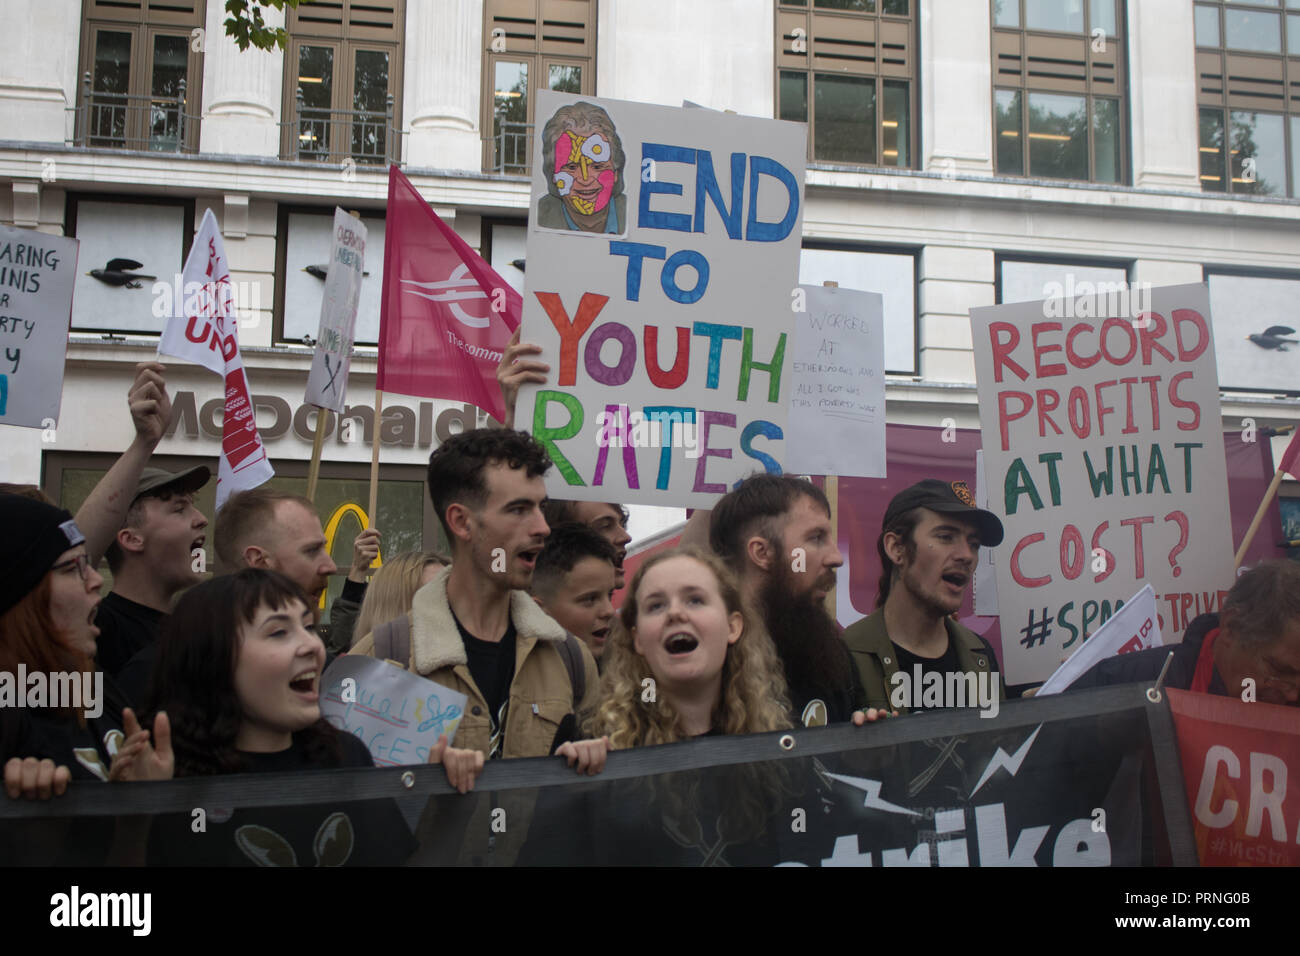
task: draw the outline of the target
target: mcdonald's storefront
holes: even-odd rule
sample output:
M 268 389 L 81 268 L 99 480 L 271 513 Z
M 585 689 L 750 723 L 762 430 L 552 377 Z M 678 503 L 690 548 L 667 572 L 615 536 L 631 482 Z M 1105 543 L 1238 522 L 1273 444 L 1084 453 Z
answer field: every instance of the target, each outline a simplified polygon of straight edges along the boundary
M 447 548 L 424 487 L 428 455 L 448 435 L 486 423 L 471 405 L 385 395 L 379 423 L 374 423 L 374 359 L 355 359 L 343 416 L 328 416 L 315 502 L 333 559 L 340 568 L 321 604 L 326 610 L 340 592 L 352 560 L 352 538 L 367 524 L 368 488 L 372 439 L 381 441 L 378 496 L 374 523 L 383 533 L 381 557 L 423 547 Z M 56 432 L 32 451 L 39 456 L 40 485 L 74 513 L 133 436 L 126 399 L 137 361 L 153 360 L 152 354 L 131 355 L 128 361 L 82 363 L 74 359 L 66 367 L 62 410 Z M 302 402 L 311 351 L 290 355 L 279 349 L 245 356 L 258 425 L 276 471 L 270 486 L 305 495 L 316 420 L 315 410 Z M 168 364 L 167 379 L 173 406 L 173 425 L 155 452 L 150 464 L 171 471 L 202 464 L 212 469 L 215 478 L 197 494 L 197 506 L 209 520 L 206 558 L 212 568 L 216 562 L 212 527 L 223 390 L 221 380 L 200 368 Z M 105 594 L 112 586 L 105 567 Z M 38 432 L 25 430 L 24 438 L 37 438 Z M 133 353 L 143 349 L 127 346 L 118 348 Z

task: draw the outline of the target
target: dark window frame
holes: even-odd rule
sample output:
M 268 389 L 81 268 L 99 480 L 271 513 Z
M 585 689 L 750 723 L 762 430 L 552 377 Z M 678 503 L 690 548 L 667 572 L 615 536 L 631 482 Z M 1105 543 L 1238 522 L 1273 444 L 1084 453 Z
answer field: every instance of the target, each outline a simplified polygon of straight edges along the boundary
M 1004 262 L 1085 267 L 1089 268 L 1122 269 L 1125 275 L 1125 282 L 1131 286 L 1134 281 L 1135 259 L 1112 258 L 1099 258 L 1069 255 L 1055 255 L 1038 252 L 1032 253 L 1023 253 L 1012 251 L 994 251 L 994 282 L 995 304 L 1003 305 L 1002 266 Z
M 848 11 L 816 6 L 816 0 L 778 0 L 774 5 L 774 30 L 776 42 L 773 83 L 774 115 L 781 118 L 781 73 L 798 73 L 804 75 L 807 109 L 808 143 L 806 157 L 808 163 L 881 169 L 914 170 L 921 168 L 921 52 L 918 10 L 921 0 L 908 0 L 908 15 L 884 13 L 884 0 L 877 0 L 875 12 Z M 822 160 L 815 157 L 816 140 L 815 87 L 817 74 L 871 79 L 874 87 L 875 127 L 872 134 L 874 154 L 870 161 L 851 163 L 840 160 Z M 835 20 L 873 21 L 873 64 L 869 70 L 861 67 L 836 69 L 829 65 L 814 65 L 816 37 L 814 31 L 814 17 Z M 908 163 L 903 165 L 883 163 L 885 84 L 904 83 L 908 93 Z M 887 44 L 882 35 L 882 24 L 898 25 L 907 24 L 907 43 L 902 55 L 906 63 L 905 69 L 898 69 L 896 52 L 889 67 L 884 66 L 887 55 L 881 52 L 882 47 L 896 48 L 897 44 Z M 804 51 L 796 52 L 791 48 L 796 37 L 784 27 L 802 15 Z M 803 57 L 803 63 L 782 62 L 790 57 Z M 840 41 L 840 45 L 860 45 L 859 41 Z M 844 54 L 824 54 L 838 60 Z
M 377 0 L 317 0 L 287 12 L 286 27 L 289 37 L 284 52 L 280 159 L 314 165 L 340 165 L 350 160 L 369 167 L 386 165 L 390 159 L 400 165 L 403 149 L 402 130 L 406 16 L 407 0 L 378 0 L 392 5 L 392 28 L 355 23 L 352 14 L 354 5 L 363 10 L 375 6 Z M 333 114 L 354 109 L 356 53 L 369 51 L 386 52 L 389 56 L 388 95 L 392 97 L 392 125 L 386 133 L 385 154 L 372 163 L 370 154 L 352 152 L 352 122 L 336 120 Z M 329 128 L 329 143 L 323 159 L 302 158 L 298 147 L 299 125 L 295 120 L 297 116 L 299 49 L 304 46 L 330 46 L 334 52 Z M 324 18 L 326 10 L 337 11 L 338 23 Z
M 582 67 L 581 95 L 595 97 L 598 38 L 597 0 L 586 0 L 585 18 L 581 25 L 585 37 L 570 50 L 561 49 L 554 44 L 570 41 L 544 35 L 547 22 L 571 30 L 578 21 L 552 19 L 547 16 L 548 6 L 557 0 L 483 0 L 480 122 L 483 172 L 504 175 L 530 175 L 537 125 L 535 93 L 540 89 L 549 89 L 549 65 L 578 66 Z M 529 74 L 523 149 L 524 165 L 509 163 L 509 171 L 500 168 L 506 163 L 498 160 L 494 132 L 496 63 L 501 62 L 527 62 Z M 493 49 L 493 28 L 504 29 L 504 50 Z M 518 29 L 525 30 L 527 21 L 531 23 L 532 34 L 511 32 L 510 24 L 519 24 Z M 523 19 L 524 7 L 531 7 L 531 21 Z
M 91 202 L 181 207 L 183 214 L 181 260 L 182 268 L 193 244 L 196 227 L 196 203 L 193 197 L 170 197 L 162 195 L 141 195 L 89 192 L 68 192 L 65 198 L 64 235 L 76 238 L 78 203 Z M 120 335 L 160 337 L 160 333 L 144 332 L 134 329 L 92 327 L 78 327 L 70 324 L 69 332 L 91 335 Z M 159 276 L 158 281 L 171 282 L 173 277 Z M 86 263 L 80 263 L 84 272 L 87 267 Z
M 919 380 L 921 376 L 920 355 L 921 351 L 920 328 L 922 315 L 920 307 L 920 258 L 925 246 L 881 243 L 867 243 L 805 237 L 801 244 L 801 249 L 907 256 L 912 258 L 913 338 L 912 358 L 914 367 L 910 370 L 885 369 L 885 375 Z
M 272 318 L 272 347 L 295 345 L 308 348 L 300 338 L 290 340 L 285 337 L 285 311 L 287 263 L 287 248 L 289 236 L 289 215 L 313 215 L 332 220 L 336 205 L 287 204 L 281 202 L 277 207 L 275 267 L 275 279 Z M 366 226 L 369 234 L 377 228 L 374 221 L 378 220 L 380 230 L 386 226 L 386 207 L 372 209 L 348 203 L 348 209 L 358 209 L 370 223 Z M 378 349 L 378 342 L 371 343 L 354 341 L 354 348 Z
M 1218 46 L 1203 46 L 1194 41 L 1197 78 L 1198 172 L 1203 192 L 1229 195 L 1253 195 L 1276 200 L 1300 197 L 1300 135 L 1292 131 L 1300 122 L 1300 38 L 1295 38 L 1296 53 L 1288 53 L 1288 28 L 1293 21 L 1300 25 L 1300 9 L 1281 3 L 1277 6 L 1243 2 L 1224 3 L 1220 0 L 1198 0 L 1193 9 L 1215 10 L 1218 15 Z M 1239 180 L 1233 174 L 1231 162 L 1231 115 L 1234 111 L 1280 116 L 1282 120 L 1284 182 L 1280 194 L 1258 193 L 1245 185 L 1253 186 L 1256 180 Z M 1226 17 L 1228 11 L 1250 13 L 1271 13 L 1279 18 L 1279 53 L 1232 49 L 1227 46 Z M 1200 168 L 1201 154 L 1206 148 L 1199 134 L 1201 114 L 1216 112 L 1224 135 L 1217 159 L 1222 168 L 1222 189 L 1205 187 L 1206 175 Z
M 167 155 L 178 152 L 195 153 L 199 150 L 202 107 L 204 52 L 194 49 L 194 30 L 206 28 L 206 4 L 220 0 L 195 0 L 193 11 L 183 11 L 165 0 L 136 0 L 136 9 L 127 3 L 83 0 L 75 101 L 76 117 L 73 126 L 73 143 L 82 146 Z M 127 96 L 137 101 L 152 96 L 153 39 L 159 36 L 183 38 L 187 52 L 184 105 L 179 121 L 184 147 L 175 150 L 151 148 L 148 122 L 138 107 L 125 106 L 127 114 L 122 145 L 91 141 L 90 129 L 92 104 L 87 97 L 89 76 L 92 100 L 97 36 L 103 31 L 127 33 L 131 38 Z
M 1031 29 L 1026 26 L 1024 0 L 1008 0 L 1019 5 L 1018 27 L 998 26 L 994 20 L 994 0 L 990 0 L 992 96 L 991 122 L 994 174 L 1000 178 L 1047 179 L 1034 173 L 1030 163 L 1029 96 L 1035 94 L 1082 96 L 1085 102 L 1088 170 L 1085 178 L 1050 180 L 1054 182 L 1080 182 L 1105 186 L 1126 186 L 1132 182 L 1131 112 L 1128 104 L 1127 0 L 1115 0 L 1115 33 L 1104 33 L 1105 50 L 1095 51 L 1091 22 L 1091 3 L 1083 3 L 1084 29 L 1078 32 Z M 1020 129 L 1020 172 L 1000 172 L 997 167 L 999 132 L 996 102 L 998 91 L 1021 92 Z M 1116 180 L 1098 180 L 1095 136 L 1096 104 L 1099 99 L 1118 102 L 1117 131 L 1119 139 L 1119 160 Z M 1076 43 L 1082 43 L 1082 59 L 1070 60 L 1066 51 Z M 1060 72 L 1071 68 L 1082 69 L 1082 76 Z M 1102 88 L 1108 81 L 1114 85 L 1111 89 Z
M 1217 275 L 1247 278 L 1276 279 L 1300 282 L 1300 270 L 1289 270 L 1273 268 L 1262 268 L 1218 265 L 1210 263 L 1202 263 L 1202 281 L 1207 285 L 1207 294 L 1211 275 Z M 1294 390 L 1282 390 L 1275 388 L 1251 388 L 1234 386 L 1229 389 L 1232 393 L 1242 393 L 1286 396 L 1290 398 L 1300 398 L 1300 382 Z M 1220 383 L 1220 393 L 1225 390 Z

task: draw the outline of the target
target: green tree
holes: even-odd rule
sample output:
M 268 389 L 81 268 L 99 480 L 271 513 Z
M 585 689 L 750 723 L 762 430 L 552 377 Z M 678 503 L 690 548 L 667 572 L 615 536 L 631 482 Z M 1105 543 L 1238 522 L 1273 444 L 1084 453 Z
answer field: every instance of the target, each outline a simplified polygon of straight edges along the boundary
M 241 51 L 246 51 L 250 45 L 262 50 L 284 49 L 289 35 L 285 29 L 268 27 L 263 16 L 262 7 L 278 9 L 297 8 L 299 4 L 310 0 L 226 0 L 225 9 L 229 15 L 225 21 L 226 34 L 233 38 Z

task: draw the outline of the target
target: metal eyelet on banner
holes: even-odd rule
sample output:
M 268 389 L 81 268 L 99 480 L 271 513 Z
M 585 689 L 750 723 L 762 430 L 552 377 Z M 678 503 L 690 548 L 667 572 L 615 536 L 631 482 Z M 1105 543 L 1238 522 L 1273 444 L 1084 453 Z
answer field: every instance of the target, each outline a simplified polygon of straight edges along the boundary
M 793 736 L 789 734 L 783 734 L 779 740 L 779 744 L 782 749 L 788 751 L 793 750 L 795 746 L 795 740 Z
M 408 789 L 412 789 L 414 785 L 415 780 L 413 772 L 408 770 L 401 775 L 401 781 L 403 786 Z
M 1159 703 L 1162 699 L 1162 695 L 1160 690 L 1153 686 L 1146 691 L 1147 698 L 1153 703 Z

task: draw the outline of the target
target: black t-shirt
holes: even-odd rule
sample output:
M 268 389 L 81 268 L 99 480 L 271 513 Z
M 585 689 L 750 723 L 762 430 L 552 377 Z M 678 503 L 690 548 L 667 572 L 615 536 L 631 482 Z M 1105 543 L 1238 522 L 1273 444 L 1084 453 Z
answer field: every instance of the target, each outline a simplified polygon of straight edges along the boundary
M 192 814 L 156 817 L 149 839 L 148 860 L 150 866 L 382 866 L 403 864 L 417 846 L 398 807 L 390 798 L 342 803 L 242 808 L 232 811 L 206 806 L 206 832 L 194 832 Z M 374 766 L 367 747 L 351 733 L 338 733 L 339 758 L 325 766 L 313 762 L 300 738 L 287 750 L 277 753 L 241 753 L 249 773 L 264 773 Z
M 68 766 L 72 780 L 70 787 L 92 787 L 107 781 L 112 758 L 124 739 L 121 717 L 124 701 L 112 679 L 103 675 L 102 714 L 88 719 L 83 727 L 76 719 L 45 708 L 0 707 L 0 767 L 12 757 L 50 759 L 58 766 Z M 0 860 L 7 865 L 104 865 L 112 840 L 114 825 L 111 817 L 68 817 L 43 820 L 21 819 L 0 823 Z
M 113 592 L 106 596 L 100 603 L 94 623 L 101 630 L 97 640 L 96 662 L 99 668 L 115 678 L 130 659 L 145 647 L 156 643 L 160 627 L 168 615 L 133 601 Z
M 911 682 L 913 700 L 907 702 L 907 706 L 914 711 L 940 708 L 926 706 L 922 697 L 922 688 L 927 684 L 925 677 L 932 672 L 939 676 L 939 686 L 946 686 L 946 674 L 961 670 L 956 648 L 950 638 L 946 652 L 940 658 L 925 658 L 911 652 L 891 641 L 898 658 L 899 670 L 905 673 Z M 914 681 L 915 669 L 918 664 L 921 668 L 921 682 Z
M 484 641 L 470 634 L 452 613 L 465 646 L 470 674 L 487 703 L 491 720 L 492 743 L 490 757 L 499 756 L 500 731 L 505 723 L 504 707 L 508 703 L 510 688 L 514 677 L 516 658 L 516 632 L 513 621 L 509 622 L 505 634 L 499 642 Z

